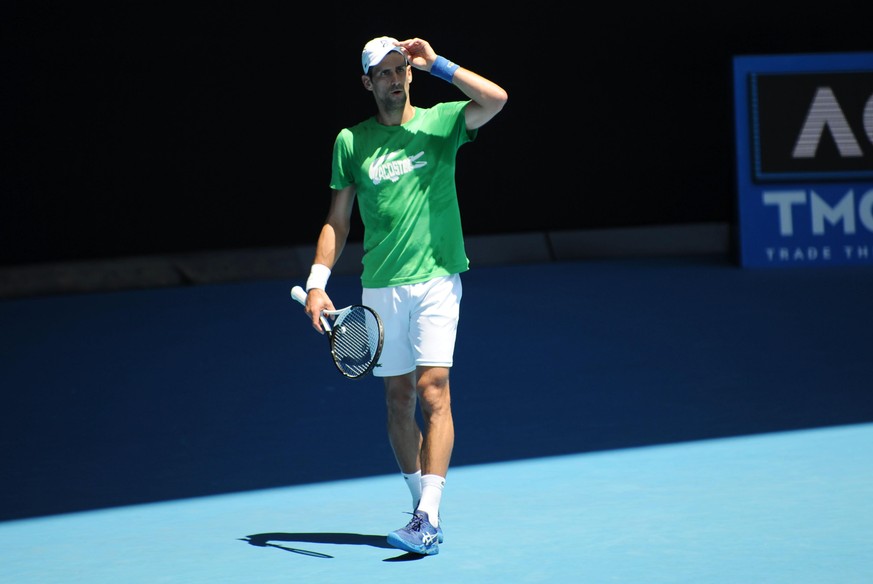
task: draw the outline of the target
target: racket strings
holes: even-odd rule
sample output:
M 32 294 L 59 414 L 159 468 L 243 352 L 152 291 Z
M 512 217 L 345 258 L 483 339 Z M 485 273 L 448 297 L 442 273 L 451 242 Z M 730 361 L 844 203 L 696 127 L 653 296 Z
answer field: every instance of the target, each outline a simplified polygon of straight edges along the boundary
M 369 310 L 362 306 L 356 306 L 339 316 L 333 325 L 332 346 L 336 363 L 345 374 L 352 377 L 357 377 L 366 373 L 370 368 L 374 360 L 378 357 L 377 353 L 380 345 L 380 327 L 377 317 Z

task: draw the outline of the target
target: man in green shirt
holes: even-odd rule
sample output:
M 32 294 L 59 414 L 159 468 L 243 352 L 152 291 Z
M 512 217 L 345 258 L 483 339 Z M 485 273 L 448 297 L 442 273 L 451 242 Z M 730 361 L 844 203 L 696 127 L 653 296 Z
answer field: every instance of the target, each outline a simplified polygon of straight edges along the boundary
M 322 311 L 335 308 L 325 289 L 331 271 L 347 242 L 353 208 L 356 199 L 364 228 L 362 288 L 362 303 L 378 311 L 385 327 L 384 348 L 373 374 L 384 379 L 388 434 L 395 457 L 412 495 L 413 517 L 406 526 L 388 534 L 388 543 L 402 550 L 427 555 L 436 554 L 443 539 L 439 509 L 454 442 L 449 383 L 462 291 L 460 274 L 468 269 L 455 182 L 455 157 L 460 146 L 475 139 L 478 129 L 502 110 L 508 98 L 504 88 L 436 54 L 428 42 L 418 38 L 402 41 L 381 36 L 367 43 L 362 53 L 362 86 L 374 96 L 377 115 L 339 132 L 333 149 L 330 210 L 318 238 L 312 269 L 307 282 L 306 310 L 316 330 L 323 332 L 318 318 Z M 411 105 L 409 90 L 415 68 L 456 86 L 467 99 L 421 108 Z M 415 419 L 416 407 L 421 408 L 424 430 L 420 429 Z

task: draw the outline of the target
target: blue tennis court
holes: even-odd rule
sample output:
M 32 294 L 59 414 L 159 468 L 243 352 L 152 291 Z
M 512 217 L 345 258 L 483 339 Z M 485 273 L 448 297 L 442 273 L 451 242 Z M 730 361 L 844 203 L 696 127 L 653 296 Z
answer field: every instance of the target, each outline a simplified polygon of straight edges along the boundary
M 4 477 L 0 510 L 0 581 L 13 583 L 390 582 L 419 578 L 453 582 L 862 583 L 873 574 L 873 307 L 873 271 L 858 266 L 744 271 L 718 255 L 689 257 L 623 258 L 477 267 L 464 276 L 464 298 L 452 388 L 457 439 L 441 512 L 446 539 L 437 557 L 406 556 L 385 543 L 385 533 L 406 524 L 409 500 L 385 436 L 381 384 L 377 379 L 345 380 L 333 369 L 324 344 L 288 295 L 291 282 L 275 280 L 0 300 L 0 382 L 5 400 L 0 414 Z M 359 300 L 358 277 L 338 276 L 331 280 L 331 296 L 340 305 Z

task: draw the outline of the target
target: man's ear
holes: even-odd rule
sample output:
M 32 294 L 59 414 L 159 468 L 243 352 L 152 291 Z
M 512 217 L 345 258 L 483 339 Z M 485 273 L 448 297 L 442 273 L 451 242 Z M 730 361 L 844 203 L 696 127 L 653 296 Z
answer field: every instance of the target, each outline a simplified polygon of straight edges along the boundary
M 361 79 L 362 83 L 366 90 L 371 91 L 373 91 L 373 88 L 372 81 L 368 75 L 362 75 Z

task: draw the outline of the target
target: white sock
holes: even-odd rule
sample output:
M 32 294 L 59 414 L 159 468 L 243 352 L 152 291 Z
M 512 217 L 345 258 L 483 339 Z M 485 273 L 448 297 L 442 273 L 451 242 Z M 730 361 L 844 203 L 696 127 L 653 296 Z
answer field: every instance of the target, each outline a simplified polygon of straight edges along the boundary
M 439 510 L 443 491 L 445 484 L 445 478 L 438 475 L 429 474 L 421 476 L 421 499 L 418 505 L 418 509 L 427 513 L 430 523 L 436 528 L 439 523 Z
M 422 496 L 421 471 L 419 470 L 414 473 L 408 474 L 402 473 L 403 478 L 409 490 L 412 497 L 412 509 L 415 510 Z

